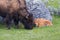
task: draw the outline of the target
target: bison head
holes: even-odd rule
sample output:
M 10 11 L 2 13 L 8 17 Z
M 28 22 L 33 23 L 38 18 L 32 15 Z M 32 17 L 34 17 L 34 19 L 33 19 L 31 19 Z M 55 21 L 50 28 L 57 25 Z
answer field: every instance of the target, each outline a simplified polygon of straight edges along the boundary
M 23 23 L 25 29 L 33 29 L 33 14 L 28 13 L 30 14 L 25 16 L 27 17 L 22 18 L 24 19 L 20 21 Z

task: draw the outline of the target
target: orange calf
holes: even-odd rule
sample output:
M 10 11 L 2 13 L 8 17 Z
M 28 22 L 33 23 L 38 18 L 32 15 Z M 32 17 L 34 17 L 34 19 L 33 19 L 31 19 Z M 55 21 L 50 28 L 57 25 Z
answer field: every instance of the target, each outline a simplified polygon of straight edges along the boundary
M 34 19 L 34 24 L 35 22 L 36 26 L 40 27 L 43 26 L 51 26 L 52 25 L 51 21 L 47 20 L 43 18 L 36 18 L 38 19 Z

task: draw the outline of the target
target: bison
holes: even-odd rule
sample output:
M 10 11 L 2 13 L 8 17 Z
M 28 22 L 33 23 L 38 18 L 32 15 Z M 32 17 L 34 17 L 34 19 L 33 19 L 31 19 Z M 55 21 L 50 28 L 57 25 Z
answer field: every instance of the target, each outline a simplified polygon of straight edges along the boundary
M 0 0 L 0 16 L 4 17 L 5 22 L 9 30 L 11 26 L 10 25 L 12 20 L 14 20 L 14 22 L 17 28 L 19 28 L 18 23 L 19 21 L 23 24 L 25 29 L 33 29 L 33 14 L 29 13 L 27 10 L 25 0 Z

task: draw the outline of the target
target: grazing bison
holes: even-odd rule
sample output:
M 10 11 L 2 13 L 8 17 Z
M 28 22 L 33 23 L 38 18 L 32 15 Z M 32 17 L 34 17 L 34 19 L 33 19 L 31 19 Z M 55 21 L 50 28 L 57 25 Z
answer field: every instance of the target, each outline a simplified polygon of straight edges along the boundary
M 10 29 L 10 25 L 13 18 L 15 24 L 17 27 L 18 28 L 19 28 L 18 23 L 19 21 L 24 24 L 24 28 L 27 29 L 32 29 L 33 27 L 33 15 L 27 11 L 25 3 L 25 0 L 0 0 L 0 16 L 4 17 L 5 19 L 6 24 L 8 28 L 9 29 Z

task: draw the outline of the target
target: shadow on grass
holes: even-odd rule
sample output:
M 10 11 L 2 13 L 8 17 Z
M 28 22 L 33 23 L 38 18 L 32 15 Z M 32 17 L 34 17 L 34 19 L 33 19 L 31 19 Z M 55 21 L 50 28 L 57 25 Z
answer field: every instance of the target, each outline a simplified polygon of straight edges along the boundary
M 1 24 L 0 22 L 0 29 L 7 29 L 6 25 L 5 24 Z M 15 25 L 13 23 L 11 26 L 11 29 L 17 29 Z M 19 26 L 19 29 L 24 29 L 24 27 L 21 23 Z

